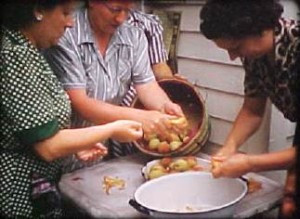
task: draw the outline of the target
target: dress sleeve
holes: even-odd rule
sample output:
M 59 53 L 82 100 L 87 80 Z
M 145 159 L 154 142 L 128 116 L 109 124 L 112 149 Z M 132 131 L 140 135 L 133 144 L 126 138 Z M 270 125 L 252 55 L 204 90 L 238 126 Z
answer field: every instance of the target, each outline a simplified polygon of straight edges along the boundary
M 42 63 L 39 61 L 42 57 L 35 55 L 33 51 L 21 49 L 19 50 L 14 50 L 0 55 L 3 55 L 3 69 L 0 88 L 1 90 L 1 108 L 3 114 L 9 122 L 12 130 L 22 143 L 26 144 L 30 144 L 49 137 L 55 134 L 59 130 L 58 121 L 55 115 L 55 108 L 50 98 L 51 94 L 48 84 L 46 83 L 47 79 L 42 73 L 44 69 Z

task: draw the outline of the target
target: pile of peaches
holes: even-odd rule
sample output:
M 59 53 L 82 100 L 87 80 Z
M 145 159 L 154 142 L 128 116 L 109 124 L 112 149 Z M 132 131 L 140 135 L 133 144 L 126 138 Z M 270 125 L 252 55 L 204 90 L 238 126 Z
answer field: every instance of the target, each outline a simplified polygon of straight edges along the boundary
M 200 166 L 197 161 L 197 158 L 194 156 L 188 156 L 184 157 L 176 158 L 166 157 L 161 159 L 156 163 L 149 168 L 146 178 L 150 180 L 165 175 L 169 174 L 174 173 L 189 171 L 203 171 L 204 167 Z
M 174 127 L 175 126 L 181 130 L 180 134 L 176 134 L 175 132 L 169 133 L 169 135 L 164 137 L 164 138 L 160 137 L 155 134 L 149 134 L 144 136 L 144 139 L 146 142 L 145 146 L 148 150 L 153 151 L 164 154 L 174 151 L 178 149 L 190 140 L 189 132 L 188 127 L 188 122 L 186 118 L 184 117 L 174 119 L 170 119 L 170 125 L 171 123 Z

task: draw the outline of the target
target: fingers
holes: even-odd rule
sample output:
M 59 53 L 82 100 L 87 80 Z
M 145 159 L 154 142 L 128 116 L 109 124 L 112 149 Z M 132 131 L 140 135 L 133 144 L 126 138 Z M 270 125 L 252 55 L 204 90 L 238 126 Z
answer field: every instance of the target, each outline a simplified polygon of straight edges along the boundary
M 227 156 L 221 155 L 214 155 L 216 156 L 212 156 L 211 159 L 212 161 L 217 162 L 224 162 L 227 158 Z
M 154 122 L 154 126 L 155 128 L 152 133 L 157 133 L 160 138 L 162 139 L 166 139 L 168 137 L 170 128 L 171 128 L 171 124 L 168 123 L 166 119 L 160 119 L 162 120 L 157 120 Z
M 212 168 L 211 171 L 212 174 L 214 178 L 218 178 L 222 176 L 222 172 L 220 167 L 214 167 L 216 168 Z
M 233 145 L 228 144 L 226 145 L 225 145 L 219 149 L 215 155 L 216 156 L 226 156 L 228 157 L 236 153 L 236 147 Z
M 96 143 L 94 147 L 94 155 L 95 153 L 100 156 L 104 156 L 107 155 L 108 151 L 107 147 L 106 147 L 101 143 Z
M 176 115 L 181 117 L 185 115 L 184 114 L 180 106 L 176 104 L 173 104 L 173 106 L 166 109 L 165 108 L 165 112 L 171 115 Z
M 221 177 L 222 173 L 222 169 L 221 166 L 222 166 L 222 162 L 226 161 L 225 160 L 225 157 L 219 156 L 215 156 L 211 158 L 211 172 L 214 178 L 218 178 Z
M 123 142 L 129 142 L 134 141 L 138 139 L 143 137 L 143 133 L 142 124 L 138 122 L 129 120 L 120 120 L 114 123 L 118 125 L 116 127 L 115 125 L 114 134 L 110 137 L 118 141 Z
M 91 148 L 86 150 L 82 150 L 82 151 L 76 153 L 76 155 L 79 160 L 86 161 L 92 161 L 104 156 L 106 156 L 108 152 L 107 148 L 102 144 L 101 143 L 97 143 Z
M 186 80 L 187 82 L 187 77 L 184 76 L 179 74 L 180 73 L 176 73 L 172 76 L 175 78 L 181 80 Z
M 143 137 L 143 132 L 142 128 L 138 129 L 133 129 L 132 132 L 133 139 L 131 140 L 136 140 Z
M 176 115 L 177 117 L 180 116 L 178 117 L 183 117 L 184 115 L 183 111 L 179 105 L 172 102 L 168 102 L 164 104 L 163 108 L 163 112 L 169 115 Z
M 79 160 L 81 160 L 86 161 L 90 155 L 90 152 L 89 152 L 85 150 L 79 152 L 77 152 L 76 155 Z

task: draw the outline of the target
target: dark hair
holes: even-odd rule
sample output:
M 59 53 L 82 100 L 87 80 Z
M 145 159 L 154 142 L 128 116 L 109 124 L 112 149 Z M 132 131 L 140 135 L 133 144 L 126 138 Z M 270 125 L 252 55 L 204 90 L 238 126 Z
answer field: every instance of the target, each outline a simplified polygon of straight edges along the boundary
M 57 6 L 57 5 L 62 4 L 69 1 L 70 0 L 5 0 L 1 7 L 1 24 L 5 26 L 6 28 L 15 30 L 26 27 L 30 25 L 35 21 L 34 10 L 37 9 L 50 10 Z
M 208 0 L 203 7 L 200 13 L 201 24 L 200 25 L 200 29 L 206 38 L 211 39 L 221 38 L 230 39 L 240 39 L 247 36 L 260 35 L 265 29 L 273 29 L 276 25 L 283 11 L 283 7 L 275 0 Z

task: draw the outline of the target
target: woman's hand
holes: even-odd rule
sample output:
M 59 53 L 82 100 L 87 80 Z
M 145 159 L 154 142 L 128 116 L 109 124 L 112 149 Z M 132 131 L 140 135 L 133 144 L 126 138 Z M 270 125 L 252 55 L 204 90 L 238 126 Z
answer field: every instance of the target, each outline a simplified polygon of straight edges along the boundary
M 177 124 L 177 122 L 180 117 L 159 112 L 160 111 L 145 111 L 139 115 L 139 121 L 142 121 L 144 133 L 145 136 L 150 136 L 154 134 L 156 135 L 162 140 L 170 138 L 170 134 L 173 133 L 179 134 L 184 130 L 186 129 L 188 124 L 186 119 L 184 118 L 183 117 L 182 122 Z
M 151 135 L 155 133 L 156 134 L 159 136 L 164 136 L 168 135 L 172 127 L 171 122 L 170 124 L 170 119 L 175 118 L 176 118 L 176 116 L 172 116 L 158 111 L 146 111 L 145 109 L 144 113 L 140 114 L 139 116 L 139 120 L 142 121 L 143 127 L 144 135 Z
M 174 115 L 178 117 L 183 117 L 184 115 L 184 114 L 181 107 L 177 104 L 172 102 L 168 102 L 163 105 L 162 112 L 170 115 Z
M 92 161 L 98 159 L 98 158 L 106 156 L 108 152 L 107 148 L 101 143 L 97 143 L 89 149 L 83 150 L 76 153 L 76 155 L 79 160 L 86 161 Z
M 116 121 L 108 124 L 106 125 L 111 126 L 112 130 L 112 133 L 111 138 L 121 142 L 129 142 L 134 141 L 140 138 L 142 138 L 143 134 L 142 124 L 138 122 L 129 120 L 118 120 Z
M 212 160 L 213 167 L 211 171 L 213 175 L 215 178 L 224 177 L 233 177 L 231 178 L 239 177 L 251 171 L 252 167 L 249 161 L 249 155 L 248 155 L 240 153 L 229 156 L 230 157 L 224 156 L 213 156 L 211 162 Z
M 236 147 L 235 147 L 231 145 L 225 145 L 219 149 L 215 154 L 214 156 L 228 157 L 236 153 Z
M 286 180 L 284 191 L 284 196 L 282 201 L 281 210 L 280 208 L 281 212 L 280 213 L 282 218 L 295 218 L 296 208 L 296 201 L 295 203 L 296 197 L 296 179 L 297 175 L 296 168 L 290 168 L 288 171 L 287 175 Z

